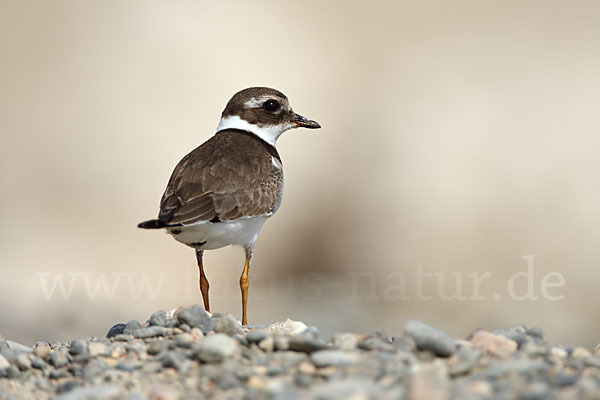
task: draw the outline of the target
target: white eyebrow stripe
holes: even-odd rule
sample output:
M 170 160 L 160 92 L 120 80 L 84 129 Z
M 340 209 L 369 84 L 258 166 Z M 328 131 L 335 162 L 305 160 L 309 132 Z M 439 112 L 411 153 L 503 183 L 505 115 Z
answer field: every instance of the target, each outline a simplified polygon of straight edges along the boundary
M 253 97 L 248 100 L 248 101 L 244 103 L 245 106 L 249 108 L 260 108 L 265 99 L 269 98 L 269 96 L 262 96 L 258 98 Z

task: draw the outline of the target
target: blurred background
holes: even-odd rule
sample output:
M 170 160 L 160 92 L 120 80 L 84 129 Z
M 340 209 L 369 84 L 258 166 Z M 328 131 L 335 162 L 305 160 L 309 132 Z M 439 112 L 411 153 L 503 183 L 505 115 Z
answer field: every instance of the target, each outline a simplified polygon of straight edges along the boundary
M 296 112 L 321 122 L 321 131 L 290 130 L 277 142 L 286 174 L 285 198 L 279 213 L 266 224 L 259 239 L 250 276 L 249 322 L 266 323 L 292 318 L 319 327 L 325 336 L 337 331 L 400 333 L 406 318 L 418 318 L 462 339 L 475 328 L 497 329 L 520 323 L 543 328 L 553 343 L 595 345 L 600 342 L 598 296 L 600 239 L 600 3 L 593 1 L 306 2 L 92 1 L 24 1 L 0 2 L 0 220 L 0 335 L 30 345 L 39 340 L 68 340 L 78 336 L 103 336 L 113 324 L 134 319 L 145 321 L 153 311 L 201 302 L 193 251 L 159 232 L 138 230 L 136 223 L 157 216 L 160 196 L 177 161 L 213 134 L 223 108 L 234 92 L 249 86 L 272 86 L 287 94 Z M 239 276 L 243 266 L 243 251 L 232 247 L 205 254 L 213 310 L 240 316 Z

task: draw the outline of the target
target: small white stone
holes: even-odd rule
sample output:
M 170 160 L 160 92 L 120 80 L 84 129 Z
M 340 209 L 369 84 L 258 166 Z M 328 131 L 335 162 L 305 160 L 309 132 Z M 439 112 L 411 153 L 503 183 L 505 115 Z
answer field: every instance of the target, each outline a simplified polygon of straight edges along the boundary
M 303 332 L 309 328 L 302 322 L 289 319 L 281 322 L 277 322 L 268 326 L 266 330 L 270 332 L 279 333 L 289 335 L 297 335 Z

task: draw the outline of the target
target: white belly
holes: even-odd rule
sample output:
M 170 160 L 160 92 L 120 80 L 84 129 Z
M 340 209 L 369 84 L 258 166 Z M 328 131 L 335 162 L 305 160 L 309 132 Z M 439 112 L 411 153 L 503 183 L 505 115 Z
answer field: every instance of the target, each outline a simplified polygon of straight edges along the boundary
M 168 232 L 178 241 L 192 247 L 205 250 L 218 249 L 230 245 L 249 246 L 253 246 L 262 227 L 270 215 L 241 218 L 237 220 L 212 223 L 207 221 L 178 227 L 168 228 Z M 177 230 L 181 232 L 176 234 Z

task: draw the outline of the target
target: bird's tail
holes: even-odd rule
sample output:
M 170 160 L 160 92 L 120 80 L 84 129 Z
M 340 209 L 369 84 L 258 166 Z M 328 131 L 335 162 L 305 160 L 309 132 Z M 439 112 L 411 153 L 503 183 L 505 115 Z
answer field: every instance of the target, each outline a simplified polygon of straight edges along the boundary
M 138 224 L 138 228 L 147 229 L 158 229 L 163 228 L 167 226 L 167 223 L 159 219 L 152 219 L 140 223 Z

